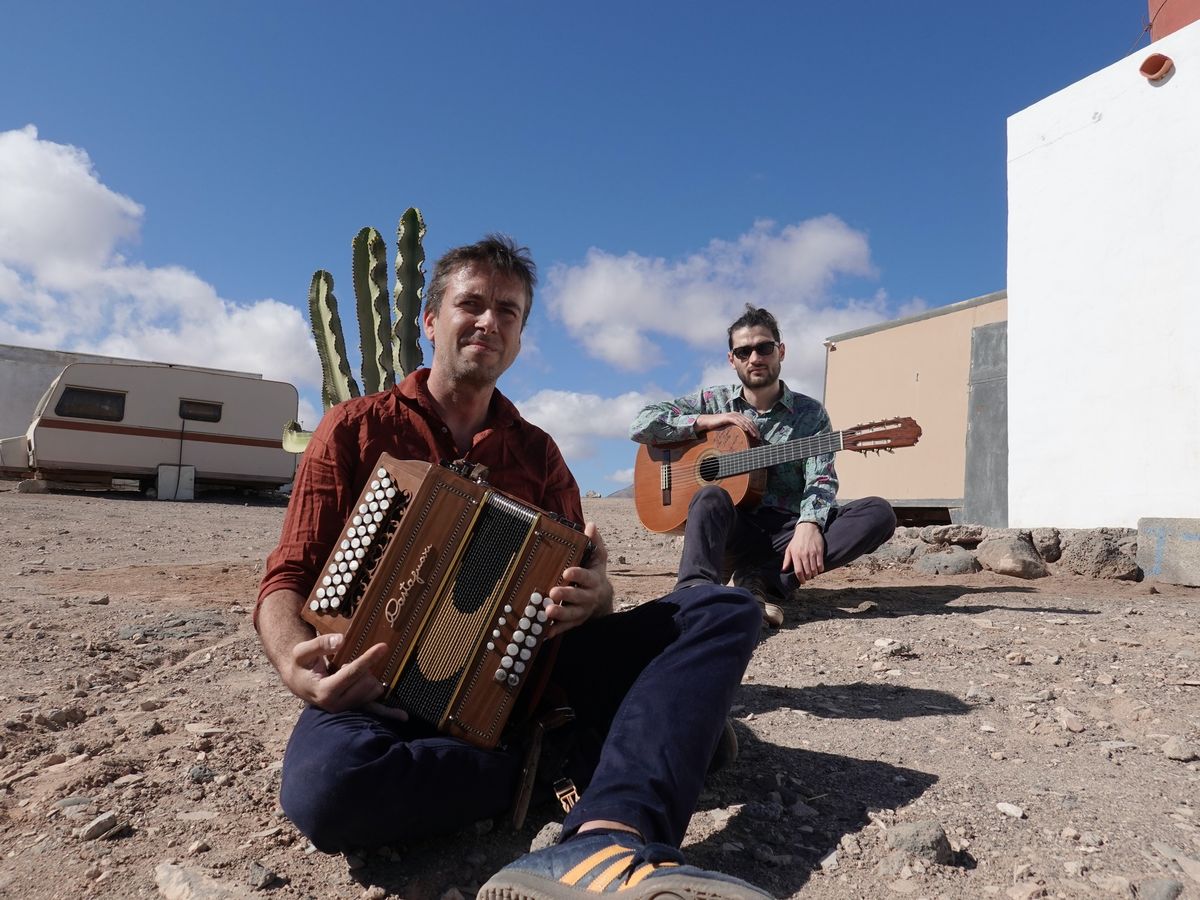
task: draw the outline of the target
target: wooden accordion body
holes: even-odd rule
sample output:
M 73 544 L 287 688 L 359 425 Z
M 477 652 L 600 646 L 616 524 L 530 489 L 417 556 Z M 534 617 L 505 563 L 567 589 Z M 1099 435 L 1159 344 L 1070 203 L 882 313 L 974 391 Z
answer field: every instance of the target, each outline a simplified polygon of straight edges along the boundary
M 333 659 L 334 667 L 348 663 L 379 642 L 391 650 L 374 674 L 389 687 L 381 700 L 482 748 L 495 747 L 520 693 L 533 674 L 546 635 L 545 598 L 567 567 L 585 564 L 592 545 L 576 525 L 524 504 L 459 468 L 396 459 L 385 453 L 380 458 L 301 613 L 319 632 L 342 632 L 346 637 Z

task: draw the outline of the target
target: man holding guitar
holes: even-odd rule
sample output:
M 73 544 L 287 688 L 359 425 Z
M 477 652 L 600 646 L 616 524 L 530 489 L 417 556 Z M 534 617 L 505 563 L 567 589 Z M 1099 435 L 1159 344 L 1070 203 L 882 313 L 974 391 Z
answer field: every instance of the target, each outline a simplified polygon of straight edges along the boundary
M 675 400 L 648 405 L 637 416 L 629 429 L 632 440 L 652 446 L 641 451 L 634 485 L 639 514 L 649 529 L 660 531 L 684 531 L 685 539 L 678 575 L 679 586 L 697 583 L 725 583 L 731 574 L 736 585 L 748 588 L 758 599 L 766 626 L 778 627 L 784 619 L 779 602 L 793 588 L 877 548 L 892 536 L 897 518 L 888 502 L 873 496 L 838 506 L 833 450 L 876 448 L 843 446 L 842 437 L 852 432 L 833 434 L 827 412 L 818 401 L 790 390 L 780 377 L 785 351 L 774 315 L 750 304 L 728 330 L 729 360 L 741 384 L 713 386 Z M 910 420 L 900 420 L 917 435 L 906 435 L 907 443 L 914 443 L 921 430 Z M 874 423 L 859 430 L 880 434 L 889 423 Z M 696 459 L 694 467 L 671 463 L 690 454 Z M 698 451 L 680 443 L 704 439 Z M 675 510 L 675 518 L 663 518 L 667 509 Z M 738 449 L 760 443 L 765 445 L 751 450 Z M 686 518 L 677 516 L 686 501 Z

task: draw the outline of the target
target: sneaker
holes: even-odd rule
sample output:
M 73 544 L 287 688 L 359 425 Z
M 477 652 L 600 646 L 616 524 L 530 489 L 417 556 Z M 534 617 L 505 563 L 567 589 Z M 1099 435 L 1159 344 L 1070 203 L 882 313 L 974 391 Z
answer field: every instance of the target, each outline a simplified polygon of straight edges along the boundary
M 556 900 L 593 898 L 598 894 L 619 892 L 631 900 L 649 900 L 653 898 L 680 898 L 684 900 L 770 900 L 770 896 L 752 885 L 734 877 L 684 864 L 682 854 L 675 848 L 656 843 L 644 844 L 636 835 L 604 831 L 575 837 L 564 843 L 528 854 L 505 867 L 484 884 L 477 895 L 477 900 Z
M 734 585 L 748 590 L 756 599 L 762 612 L 764 626 L 773 629 L 777 629 L 784 623 L 784 613 L 782 607 L 774 601 L 782 599 L 768 584 L 764 578 L 758 573 L 749 573 L 743 574 L 739 572 L 734 575 L 733 581 Z

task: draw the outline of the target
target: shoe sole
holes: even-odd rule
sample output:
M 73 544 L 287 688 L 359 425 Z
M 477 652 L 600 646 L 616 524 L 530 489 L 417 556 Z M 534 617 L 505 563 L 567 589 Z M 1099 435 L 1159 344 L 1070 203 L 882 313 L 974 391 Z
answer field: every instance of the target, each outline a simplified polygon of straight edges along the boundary
M 757 891 L 745 889 L 736 884 L 721 882 L 684 875 L 659 875 L 645 880 L 633 887 L 598 893 L 583 888 L 573 887 L 528 873 L 512 872 L 496 876 L 484 884 L 477 895 L 477 900 L 582 900 L 591 900 L 607 894 L 615 894 L 628 900 L 769 900 L 769 895 Z

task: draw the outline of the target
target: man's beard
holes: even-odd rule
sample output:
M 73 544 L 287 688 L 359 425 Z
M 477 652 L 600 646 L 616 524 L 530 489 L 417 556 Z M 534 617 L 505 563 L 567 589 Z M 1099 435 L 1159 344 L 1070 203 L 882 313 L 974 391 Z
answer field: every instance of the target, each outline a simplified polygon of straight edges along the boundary
M 738 377 L 742 384 L 746 387 L 755 389 L 771 385 L 777 382 L 779 378 L 779 372 L 768 367 L 766 370 L 758 374 L 752 375 L 747 372 L 738 371 Z

